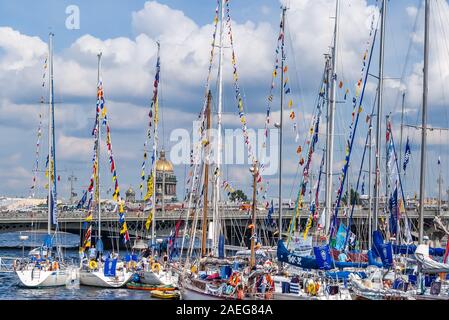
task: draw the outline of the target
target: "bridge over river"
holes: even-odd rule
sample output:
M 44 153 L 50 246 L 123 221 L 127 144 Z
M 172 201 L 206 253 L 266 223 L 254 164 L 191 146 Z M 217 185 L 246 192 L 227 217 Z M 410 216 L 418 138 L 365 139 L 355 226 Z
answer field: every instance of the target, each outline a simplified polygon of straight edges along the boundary
M 0 233 L 26 231 L 39 229 L 44 231 L 47 227 L 47 212 L 44 208 L 38 211 L 18 211 L 0 212 Z M 250 236 L 247 227 L 250 223 L 251 216 L 249 212 L 240 210 L 235 207 L 222 207 L 221 210 L 224 223 L 224 230 L 226 230 L 227 243 L 234 246 L 248 245 Z M 175 227 L 177 220 L 185 221 L 186 209 L 161 212 L 156 211 L 156 233 L 158 237 L 167 237 Z M 83 226 L 85 213 L 81 211 L 60 211 L 57 216 L 60 230 L 78 235 Z M 125 216 L 131 237 L 142 235 L 148 213 L 140 211 L 128 211 Z M 101 215 L 101 227 L 103 236 L 117 238 L 118 232 L 118 216 L 116 212 L 105 211 Z M 425 208 L 425 233 L 433 239 L 441 239 L 444 235 L 433 226 L 433 219 L 438 212 L 437 208 Z M 360 230 L 367 230 L 368 209 L 359 206 L 354 210 L 353 230 L 360 234 Z M 267 217 L 267 210 L 257 210 L 257 218 L 258 230 L 262 230 L 265 238 L 275 240 L 274 233 L 277 228 L 267 226 L 265 221 Z M 412 223 L 413 234 L 415 236 L 418 217 L 418 210 L 414 208 L 407 209 L 407 215 Z M 295 209 L 286 207 L 283 211 L 283 230 L 287 230 Z M 303 231 L 309 212 L 302 209 L 299 224 Z M 348 218 L 344 209 L 339 211 L 339 219 L 345 222 Z M 445 210 L 441 215 L 443 221 L 447 224 L 449 220 L 449 211 Z M 385 221 L 389 218 L 382 212 L 379 217 Z M 278 222 L 278 215 L 276 211 L 272 216 L 274 220 Z M 208 211 L 208 220 L 212 220 L 212 211 Z M 201 226 L 201 216 L 197 225 Z M 94 213 L 94 221 L 97 221 L 97 217 Z M 97 222 L 94 226 L 94 231 L 98 226 Z M 363 234 L 361 238 L 366 238 Z

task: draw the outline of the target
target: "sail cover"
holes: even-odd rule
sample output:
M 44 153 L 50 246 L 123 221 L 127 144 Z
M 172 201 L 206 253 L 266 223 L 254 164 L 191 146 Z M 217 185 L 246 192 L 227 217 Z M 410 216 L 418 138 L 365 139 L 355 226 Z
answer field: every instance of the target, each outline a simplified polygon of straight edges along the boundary
M 415 257 L 418 262 L 421 266 L 423 273 L 449 273 L 449 264 L 438 262 L 429 257 L 429 247 L 426 245 L 419 245 L 416 250 L 415 255 Z
M 291 253 L 285 246 L 283 241 L 279 239 L 278 244 L 277 253 L 278 261 L 287 263 L 291 265 L 299 267 L 305 269 L 318 269 L 317 260 L 313 257 L 304 257 L 294 253 Z

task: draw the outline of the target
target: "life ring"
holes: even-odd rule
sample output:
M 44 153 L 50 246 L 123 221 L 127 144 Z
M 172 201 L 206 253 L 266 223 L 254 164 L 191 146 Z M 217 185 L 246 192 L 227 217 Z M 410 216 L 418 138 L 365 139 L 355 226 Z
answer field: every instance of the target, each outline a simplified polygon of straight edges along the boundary
M 231 276 L 229 284 L 234 287 L 237 286 L 240 282 L 240 278 L 238 274 L 236 273 L 235 273 Z
M 152 272 L 160 273 L 159 272 L 161 271 L 161 267 L 159 263 L 153 263 L 152 266 Z
M 89 263 L 89 265 L 90 269 L 95 270 L 93 269 L 97 269 L 98 265 L 96 261 L 95 260 L 91 260 Z
M 129 270 L 130 269 L 135 269 L 136 267 L 136 262 L 134 261 L 129 261 L 127 266 Z
M 59 270 L 59 263 L 56 261 L 55 260 L 52 264 L 52 269 L 55 270 Z
M 314 283 L 313 282 L 309 282 L 309 284 L 307 286 L 307 292 L 311 295 L 315 295 L 316 293 L 315 288 L 316 288 Z

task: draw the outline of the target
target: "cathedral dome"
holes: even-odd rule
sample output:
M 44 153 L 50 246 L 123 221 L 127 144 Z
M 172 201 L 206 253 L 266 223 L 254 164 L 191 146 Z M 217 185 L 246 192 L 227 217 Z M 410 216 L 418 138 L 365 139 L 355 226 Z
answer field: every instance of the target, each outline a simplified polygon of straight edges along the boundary
M 159 158 L 156 163 L 156 171 L 163 172 L 174 172 L 172 163 L 165 158 L 165 151 L 161 149 Z

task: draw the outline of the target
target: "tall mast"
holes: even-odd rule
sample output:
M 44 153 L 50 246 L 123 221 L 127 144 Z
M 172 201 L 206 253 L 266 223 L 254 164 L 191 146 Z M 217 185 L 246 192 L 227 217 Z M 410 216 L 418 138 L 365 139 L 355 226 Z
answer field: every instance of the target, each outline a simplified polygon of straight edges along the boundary
M 208 204 L 208 193 L 209 171 L 209 149 L 210 141 L 211 115 L 211 106 L 210 108 L 211 100 L 211 93 L 209 90 L 207 99 L 206 116 L 207 117 L 206 124 L 206 137 L 207 143 L 205 147 L 206 154 L 205 161 L 204 192 L 203 208 L 202 229 L 202 257 L 205 257 L 207 254 L 207 226 L 208 220 L 207 222 Z
M 424 50 L 424 64 L 423 87 L 423 98 L 422 121 L 422 130 L 421 153 L 420 181 L 419 215 L 419 243 L 421 244 L 423 240 L 424 230 L 424 210 L 425 188 L 425 179 L 426 157 L 427 131 L 427 115 L 428 93 L 428 76 L 429 44 L 429 33 L 430 25 L 429 27 L 430 17 L 430 0 L 425 0 L 425 27 Z
M 215 178 L 214 205 L 213 213 L 214 225 L 214 236 L 213 247 L 214 255 L 218 256 L 219 220 L 220 183 L 220 179 L 221 171 L 220 171 L 222 155 L 222 120 L 223 98 L 223 54 L 224 56 L 223 47 L 224 23 L 224 12 L 225 14 L 224 0 L 221 0 L 220 30 L 219 53 L 218 81 L 218 102 L 217 125 L 218 136 L 217 143 L 216 175 Z
M 383 91 L 384 69 L 384 46 L 385 32 L 386 18 L 387 2 L 386 0 L 382 0 L 382 5 L 381 30 L 380 49 L 379 66 L 379 75 L 378 102 L 377 115 L 376 138 L 376 162 L 375 166 L 374 203 L 374 221 L 373 228 L 375 232 L 378 228 L 378 213 L 379 209 L 380 187 L 380 172 L 381 150 L 381 143 L 382 139 L 381 134 L 382 112 L 383 104 Z
M 389 195 L 390 183 L 389 179 L 390 175 L 390 171 L 388 166 L 389 156 L 389 146 L 387 142 L 386 145 L 386 160 L 387 160 L 385 168 L 386 168 L 386 176 L 385 180 L 386 194 L 386 205 L 388 208 Z M 389 120 L 389 115 L 386 115 L 386 130 L 388 130 Z
M 251 231 L 251 246 L 250 265 L 251 270 L 255 265 L 255 251 L 256 229 L 256 206 L 257 198 L 256 200 L 257 192 L 257 180 L 259 172 L 259 165 L 257 161 L 257 159 L 253 164 L 253 165 L 250 169 L 251 172 L 253 176 L 253 193 L 252 214 L 252 227 L 250 233 Z
M 405 100 L 406 94 L 404 91 L 402 97 L 401 117 L 400 138 L 399 155 L 399 170 L 400 170 L 399 174 L 401 174 L 402 168 L 402 154 L 403 136 L 404 119 L 405 105 Z
M 100 154 L 101 140 L 101 127 L 102 125 L 100 107 L 101 106 L 97 105 L 98 119 L 98 129 L 97 148 L 96 152 L 97 152 L 97 188 L 98 210 L 98 238 L 97 242 L 101 240 L 101 200 L 100 177 L 100 158 L 101 152 Z M 97 54 L 98 59 L 97 72 L 97 85 L 100 86 L 101 78 L 101 65 L 102 51 Z
M 279 138 L 279 198 L 279 239 L 282 240 L 283 211 L 282 204 L 282 161 L 283 139 L 283 112 L 284 90 L 284 75 L 285 53 L 284 49 L 285 39 L 285 19 L 286 7 L 282 7 L 282 34 L 281 57 L 281 73 L 280 82 L 281 80 L 280 89 L 280 115 Z
M 372 113 L 371 115 L 369 125 L 369 156 L 368 167 L 369 165 L 368 174 L 368 204 L 369 208 L 368 215 L 368 249 L 371 249 L 372 243 L 372 217 L 372 146 L 373 148 L 372 141 Z
M 156 95 L 153 102 L 154 110 L 154 137 L 153 152 L 153 156 L 155 163 L 153 167 L 153 180 L 154 178 L 153 185 L 153 214 L 151 226 L 151 231 L 152 245 L 155 246 L 155 240 L 156 232 L 155 227 L 156 221 L 155 223 L 156 209 L 156 190 L 157 172 L 156 168 L 157 160 L 157 154 L 158 138 L 157 134 L 158 122 L 158 91 L 156 91 Z M 160 72 L 160 42 L 157 42 L 157 48 L 158 46 L 157 55 L 157 68 L 156 73 Z M 160 75 L 158 80 L 160 82 Z M 155 90 L 159 90 L 156 87 Z
M 53 205 L 56 205 L 56 199 L 53 199 L 52 191 L 54 187 L 56 195 L 55 177 L 56 171 L 54 147 L 54 104 L 53 71 L 53 38 L 54 34 L 50 32 L 49 37 L 49 65 L 50 73 L 49 80 L 50 84 L 49 97 L 49 123 L 48 146 L 49 157 L 48 176 L 48 220 L 47 233 L 51 234 L 52 214 Z
M 438 204 L 438 215 L 441 216 L 442 210 L 442 184 L 443 182 L 442 177 L 441 166 L 440 157 L 438 160 L 439 173 L 438 182 L 439 193 Z
M 333 165 L 333 160 L 334 128 L 334 115 L 336 103 L 337 79 L 336 66 L 338 59 L 337 55 L 338 51 L 339 35 L 340 0 L 336 0 L 335 22 L 332 52 L 332 77 L 331 79 L 332 83 L 330 87 L 330 92 L 328 104 L 327 135 L 327 139 L 326 143 L 327 149 L 326 174 L 326 196 L 325 200 L 326 214 L 325 226 L 326 234 L 330 227 L 330 223 L 332 208 L 332 187 Z

